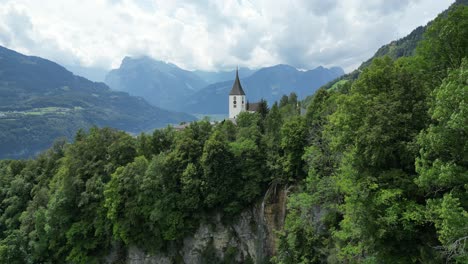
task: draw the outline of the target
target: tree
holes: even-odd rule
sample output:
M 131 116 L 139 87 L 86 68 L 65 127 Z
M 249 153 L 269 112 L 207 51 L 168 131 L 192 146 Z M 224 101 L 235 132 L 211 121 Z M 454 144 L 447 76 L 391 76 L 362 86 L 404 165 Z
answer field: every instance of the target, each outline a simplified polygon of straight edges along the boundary
M 168 127 L 164 129 L 155 129 L 152 135 L 152 151 L 154 155 L 157 155 L 162 152 L 167 151 L 169 150 L 173 143 L 175 135 L 174 129 L 172 127 Z
M 153 148 L 151 140 L 152 138 L 151 136 L 144 133 L 141 133 L 137 138 L 136 142 L 137 148 L 137 154 L 140 156 L 144 156 L 148 159 L 150 159 L 153 154 Z
M 292 118 L 284 123 L 281 129 L 281 143 L 280 145 L 283 152 L 283 166 L 284 180 L 289 181 L 293 181 L 304 177 L 304 170 L 302 156 L 304 153 L 304 148 L 306 141 L 306 130 L 305 123 L 303 118 L 299 116 Z
M 422 56 L 428 67 L 428 71 L 435 77 L 434 84 L 439 84 L 447 75 L 447 70 L 460 68 L 463 58 L 468 57 L 468 6 L 463 5 L 459 5 L 450 10 L 446 16 L 440 16 L 434 20 L 425 32 L 423 41 L 417 46 L 417 54 Z
M 418 67 L 419 62 L 404 58 L 394 62 L 389 57 L 375 59 L 354 83 L 349 95 L 341 98 L 336 111 L 330 117 L 330 121 L 326 132 L 331 138 L 332 150 L 342 155 L 337 175 L 337 184 L 344 197 L 344 201 L 340 208 L 344 218 L 340 223 L 340 229 L 332 233 L 338 243 L 340 261 L 366 261 L 400 263 L 408 262 L 412 258 L 426 259 L 422 262 L 434 261 L 433 250 L 426 245 L 434 242 L 433 234 L 423 231 L 423 206 L 417 202 L 424 199 L 413 181 L 415 174 L 414 161 L 417 151 L 414 144 L 417 135 L 428 123 L 427 104 L 428 89 L 422 80 L 423 76 Z
M 269 177 L 272 179 L 279 179 L 282 174 L 282 168 L 280 160 L 280 151 L 281 133 L 280 133 L 283 121 L 277 102 L 275 102 L 271 108 L 264 122 L 265 129 L 265 133 L 263 137 L 264 144 L 266 147 L 266 165 L 271 176 Z
M 110 176 L 115 169 L 128 163 L 136 153 L 133 138 L 126 133 L 107 128 L 91 128 L 88 134 L 81 134 L 77 137 L 77 141 L 67 149 L 55 176 L 51 183 L 50 198 L 48 202 L 46 215 L 47 233 L 49 240 L 49 249 L 54 255 L 50 257 L 58 261 L 65 260 L 76 263 L 96 263 L 110 247 L 111 228 L 106 216 L 107 212 L 103 206 L 105 184 L 110 180 Z
M 288 99 L 288 103 L 295 106 L 298 104 L 298 98 L 296 93 L 292 92 L 291 92 Z
M 104 205 L 107 209 L 107 216 L 112 223 L 112 228 L 114 237 L 122 241 L 127 245 L 136 245 L 146 250 L 151 250 L 158 249 L 162 243 L 158 224 L 151 220 L 150 214 L 154 204 L 154 184 L 152 179 L 146 172 L 148 168 L 148 162 L 144 156 L 140 156 L 130 163 L 125 166 L 120 167 L 112 174 L 111 179 L 106 185 L 104 193 L 105 197 L 105 201 Z
M 203 169 L 203 191 L 205 194 L 205 204 L 209 209 L 223 204 L 227 204 L 233 197 L 233 195 L 238 188 L 237 185 L 238 184 L 237 177 L 233 171 L 234 165 L 234 155 L 229 151 L 227 143 L 220 132 L 215 131 L 206 142 L 203 150 L 203 154 L 200 162 Z
M 435 99 L 430 111 L 433 123 L 419 135 L 418 142 L 421 148 L 419 152 L 420 154 L 416 161 L 417 170 L 419 174 L 417 182 L 423 188 L 433 197 L 437 197 L 448 191 L 455 191 L 463 193 L 464 185 L 468 180 L 467 149 L 468 134 L 467 127 L 468 119 L 466 113 L 468 109 L 466 102 L 468 99 L 468 88 L 466 81 L 468 78 L 468 59 L 465 59 L 463 64 L 459 69 L 451 71 L 449 75 L 438 88 L 433 91 Z
M 280 131 L 282 124 L 282 117 L 277 103 L 275 102 L 272 107 L 267 116 L 265 120 L 265 133 L 267 138 L 267 142 L 271 142 L 272 143 L 268 145 L 272 147 L 275 145 L 279 146 L 280 140 Z
M 461 263 L 466 262 L 468 258 L 466 239 L 468 232 L 468 198 L 465 185 L 468 181 L 468 133 L 467 129 L 468 119 L 468 107 L 466 103 L 468 99 L 468 59 L 465 58 L 459 69 L 452 70 L 440 86 L 433 91 L 435 100 L 430 110 L 433 123 L 426 129 L 421 132 L 418 138 L 418 142 L 420 146 L 420 155 L 416 161 L 416 168 L 419 175 L 416 182 L 425 192 L 427 197 L 432 198 L 427 201 L 427 221 L 435 223 L 439 240 L 442 245 L 447 261 L 454 259 Z
M 261 136 L 262 136 L 261 131 L 261 117 L 259 113 L 253 113 L 243 112 L 238 115 L 237 120 L 237 139 L 246 138 L 253 139 L 256 143 L 260 142 Z
M 267 101 L 263 99 L 261 99 L 259 103 L 258 113 L 259 113 L 262 118 L 262 120 L 266 118 L 267 115 L 269 110 L 268 107 Z
M 289 104 L 289 99 L 287 95 L 283 95 L 280 100 L 279 106 L 280 108 L 285 106 Z

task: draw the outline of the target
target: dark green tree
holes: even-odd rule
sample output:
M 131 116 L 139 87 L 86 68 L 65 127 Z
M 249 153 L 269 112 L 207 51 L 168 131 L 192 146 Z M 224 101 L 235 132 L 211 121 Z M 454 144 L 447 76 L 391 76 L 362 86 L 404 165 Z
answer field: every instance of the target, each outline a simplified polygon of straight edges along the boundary
M 468 6 L 464 5 L 459 5 L 448 12 L 447 16 L 440 16 L 434 20 L 425 32 L 423 41 L 417 46 L 417 54 L 423 57 L 424 61 L 427 65 L 427 70 L 431 73 L 431 77 L 436 80 L 432 82 L 437 85 L 446 77 L 449 69 L 457 69 L 461 66 L 462 61 L 468 54 Z
M 233 198 L 235 192 L 238 188 L 237 184 L 239 183 L 234 170 L 234 155 L 229 150 L 226 140 L 220 132 L 215 131 L 208 140 L 207 140 L 203 149 L 203 154 L 200 162 L 203 169 L 203 191 L 205 194 L 205 205 L 209 208 L 211 208 L 225 204 Z
M 61 161 L 60 167 L 51 183 L 50 198 L 47 205 L 46 220 L 49 227 L 46 234 L 49 238 L 49 248 L 53 255 L 51 259 L 61 261 L 65 260 L 76 263 L 97 263 L 110 247 L 111 237 L 111 227 L 107 217 L 107 213 L 104 204 L 104 186 L 110 179 L 110 175 L 117 168 L 129 162 L 136 153 L 133 138 L 126 133 L 106 128 L 102 129 L 92 128 L 88 134 L 79 134 L 75 143 L 66 149 L 64 157 Z
M 339 229 L 333 235 L 338 240 L 339 256 L 343 261 L 360 261 L 406 263 L 415 258 L 424 259 L 424 262 L 434 261 L 434 256 L 430 256 L 433 251 L 427 244 L 434 241 L 433 235 L 424 231 L 422 224 L 422 206 L 417 202 L 424 198 L 413 182 L 415 176 L 414 159 L 417 152 L 415 140 L 418 133 L 428 122 L 426 100 L 428 93 L 422 74 L 411 59 L 401 59 L 396 62 L 387 57 L 380 59 L 375 59 L 369 68 L 364 71 L 353 85 L 349 95 L 342 98 L 335 113 L 331 115 L 328 131 L 331 135 L 332 150 L 343 154 L 338 174 L 337 184 L 344 196 L 344 204 L 340 206 L 343 216 Z
M 440 87 L 434 90 L 435 101 L 430 110 L 433 123 L 419 135 L 418 142 L 421 147 L 419 156 L 416 161 L 416 167 L 419 174 L 416 182 L 425 192 L 426 197 L 431 197 L 427 201 L 427 221 L 434 223 L 437 230 L 438 238 L 444 249 L 442 252 L 447 262 L 454 261 L 461 263 L 468 261 L 468 248 L 467 244 L 468 238 L 468 197 L 467 193 L 468 171 L 468 108 L 467 104 L 468 98 L 468 59 L 465 59 L 460 68 L 451 71 Z
M 284 123 L 281 129 L 281 141 L 280 145 L 283 153 L 282 162 L 284 177 L 283 179 L 287 181 L 294 181 L 300 179 L 304 177 L 304 164 L 302 158 L 304 153 L 304 149 L 306 142 L 306 129 L 305 122 L 303 117 L 299 116 L 292 118 Z

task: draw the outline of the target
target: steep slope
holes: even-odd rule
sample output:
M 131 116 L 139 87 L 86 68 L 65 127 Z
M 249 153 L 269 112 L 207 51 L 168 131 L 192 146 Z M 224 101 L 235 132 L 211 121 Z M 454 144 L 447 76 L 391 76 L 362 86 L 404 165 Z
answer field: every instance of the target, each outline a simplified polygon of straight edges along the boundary
M 106 77 L 105 81 L 113 90 L 128 92 L 129 94 L 143 97 L 152 104 L 159 107 L 175 110 L 181 110 L 178 106 L 182 103 L 182 99 L 208 84 L 192 72 L 184 70 L 173 64 L 155 60 L 151 58 L 147 57 L 134 58 L 126 57 L 122 62 L 119 68 L 114 70 L 110 71 Z
M 144 99 L 130 96 L 126 93 L 111 91 L 104 83 L 95 83 L 81 77 L 74 75 L 63 67 L 51 61 L 37 57 L 23 55 L 14 51 L 0 47 L 0 158 L 11 158 L 28 157 L 50 146 L 57 137 L 71 137 L 80 128 L 86 128 L 93 125 L 102 126 L 109 126 L 135 133 L 142 131 L 164 126 L 171 123 L 176 123 L 195 119 L 190 115 L 171 112 L 150 105 Z
M 317 89 L 324 84 L 343 74 L 343 70 L 339 67 L 328 69 L 320 67 L 313 70 L 305 71 L 300 71 L 288 65 L 277 65 L 275 66 L 260 69 L 249 77 L 241 80 L 244 89 L 250 102 L 254 102 L 263 98 L 271 103 L 280 99 L 282 95 L 294 92 L 301 98 L 311 94 Z M 228 112 L 227 103 L 227 96 L 232 86 L 232 80 L 213 84 L 201 90 L 186 100 L 187 102 L 182 110 L 190 113 L 213 114 L 224 114 Z
M 337 83 L 341 81 L 341 83 L 354 80 L 358 78 L 360 72 L 365 68 L 369 66 L 374 59 L 379 57 L 388 56 L 393 59 L 398 59 L 396 58 L 411 56 L 415 54 L 417 44 L 421 41 L 426 30 L 430 25 L 432 21 L 424 26 L 420 26 L 415 29 L 408 35 L 398 40 L 393 41 L 385 45 L 378 49 L 376 53 L 369 59 L 361 64 L 359 68 L 332 81 L 323 86 L 326 90 L 332 87 Z M 460 5 L 468 5 L 468 0 L 457 0 L 446 10 L 437 16 L 444 16 L 453 8 Z M 304 101 L 308 102 L 311 98 L 308 98 Z

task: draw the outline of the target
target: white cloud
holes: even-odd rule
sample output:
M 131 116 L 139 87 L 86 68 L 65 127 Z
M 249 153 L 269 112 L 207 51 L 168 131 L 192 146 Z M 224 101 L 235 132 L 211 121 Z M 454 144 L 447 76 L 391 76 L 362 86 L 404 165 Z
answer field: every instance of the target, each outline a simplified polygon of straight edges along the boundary
M 371 56 L 380 46 L 405 35 L 418 26 L 426 23 L 451 4 L 453 0 L 432 1 L 428 0 L 371 0 L 326 1 L 312 0 L 272 1 L 266 0 L 187 1 L 143 0 L 82 0 L 78 1 L 42 0 L 20 0 L 10 1 L 0 0 L 0 44 L 19 51 L 48 58 L 63 64 L 106 68 L 117 67 L 124 56 L 148 55 L 160 60 L 169 61 L 188 69 L 221 69 L 239 66 L 259 67 L 280 63 L 290 64 L 298 68 L 312 68 L 319 65 L 328 66 L 339 65 L 350 71 Z

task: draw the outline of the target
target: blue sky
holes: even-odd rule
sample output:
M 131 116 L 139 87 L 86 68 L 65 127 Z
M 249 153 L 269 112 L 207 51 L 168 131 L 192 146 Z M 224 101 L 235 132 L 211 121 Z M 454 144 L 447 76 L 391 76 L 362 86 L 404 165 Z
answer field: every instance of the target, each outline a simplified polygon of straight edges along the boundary
M 172 62 L 186 69 L 220 70 L 231 69 L 238 65 L 255 68 L 283 63 L 302 69 L 310 69 L 319 66 L 341 66 L 347 71 L 351 71 L 368 58 L 382 45 L 406 35 L 419 25 L 424 25 L 454 2 L 446 0 L 324 0 L 292 0 L 288 1 L 254 0 L 197 1 L 107 0 L 0 0 L 0 45 L 28 54 L 44 57 L 66 65 L 107 69 L 118 67 L 123 57 L 147 55 L 159 60 Z

